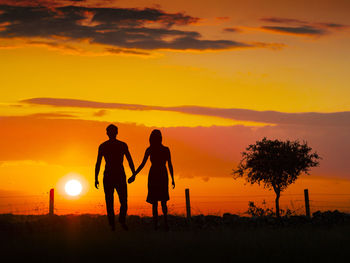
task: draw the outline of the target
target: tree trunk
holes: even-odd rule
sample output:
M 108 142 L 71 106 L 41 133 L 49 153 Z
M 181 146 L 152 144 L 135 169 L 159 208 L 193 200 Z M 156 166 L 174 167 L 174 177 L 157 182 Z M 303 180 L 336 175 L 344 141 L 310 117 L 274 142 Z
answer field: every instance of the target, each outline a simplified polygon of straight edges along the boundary
M 280 216 L 280 214 L 279 203 L 280 193 L 276 193 L 275 205 L 276 207 L 276 215 L 279 219 Z

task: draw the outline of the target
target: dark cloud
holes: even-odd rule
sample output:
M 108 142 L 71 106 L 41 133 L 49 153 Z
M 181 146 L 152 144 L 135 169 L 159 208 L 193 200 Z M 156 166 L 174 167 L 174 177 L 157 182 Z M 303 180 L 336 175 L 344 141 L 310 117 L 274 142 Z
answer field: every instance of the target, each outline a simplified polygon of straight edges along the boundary
M 324 29 L 307 26 L 295 27 L 290 27 L 270 26 L 263 26 L 262 28 L 266 30 L 268 30 L 276 32 L 291 34 L 300 35 L 323 35 L 327 32 Z
M 349 26 L 345 25 L 336 23 L 316 23 L 310 22 L 303 20 L 290 18 L 272 17 L 260 18 L 261 21 L 276 24 L 281 24 L 278 26 L 262 26 L 261 29 L 267 30 L 272 32 L 286 34 L 290 34 L 302 36 L 321 36 L 329 33 L 333 31 L 347 28 Z
M 91 8 L 88 10 L 94 12 L 94 15 L 92 21 L 101 23 L 106 25 L 115 24 L 120 25 L 120 24 L 132 26 L 138 26 L 142 25 L 146 22 L 158 22 L 168 26 L 177 25 L 185 25 L 196 22 L 200 19 L 179 13 L 172 14 L 166 13 L 158 9 L 149 8 L 141 9 L 132 8 L 128 9 L 122 8 Z
M 104 3 L 114 1 L 112 0 L 95 0 L 97 1 L 95 2 L 91 0 L 53 0 L 55 1 L 49 0 L 0 0 L 0 3 L 4 5 L 19 6 L 37 6 L 56 7 L 66 5 L 74 4 L 75 5 L 84 4 L 86 5 L 90 3 L 96 5 L 96 2 L 98 2 Z
M 303 20 L 287 18 L 275 17 L 267 17 L 259 19 L 264 22 L 275 23 L 282 23 L 287 24 L 291 23 L 295 24 L 296 23 L 306 24 L 309 23 Z
M 348 26 L 343 24 L 331 23 L 321 23 L 318 25 L 323 26 L 328 28 L 339 29 L 344 29 L 350 27 Z
M 109 103 L 71 99 L 49 98 L 33 98 L 20 101 L 24 103 L 39 105 L 47 105 L 59 107 L 75 107 L 99 109 L 112 109 L 135 110 L 153 110 L 179 112 L 189 114 L 218 117 L 236 120 L 249 121 L 282 125 L 293 125 L 316 126 L 329 126 L 346 127 L 350 128 L 350 112 L 320 113 L 313 112 L 307 113 L 287 113 L 272 111 L 258 111 L 243 109 L 234 109 L 216 108 L 193 106 L 164 107 L 158 106 L 151 106 L 135 104 Z
M 230 40 L 210 40 L 202 39 L 200 33 L 193 31 L 185 31 L 172 28 L 174 26 L 185 26 L 197 22 L 198 18 L 180 13 L 168 13 L 159 9 L 151 8 L 140 9 L 132 8 L 98 8 L 67 5 L 69 6 L 51 7 L 47 7 L 43 5 L 37 5 L 33 6 L 27 5 L 0 5 L 0 22 L 3 26 L 0 34 L 0 38 L 40 38 L 49 39 L 57 42 L 61 41 L 57 37 L 65 38 L 71 41 L 78 41 L 83 39 L 87 39 L 92 43 L 103 44 L 116 47 L 115 51 L 126 54 L 125 49 L 140 49 L 147 50 L 162 49 L 185 50 L 189 49 L 194 50 L 227 49 L 241 47 L 253 47 L 256 45 Z M 134 50 L 128 54 L 135 54 Z

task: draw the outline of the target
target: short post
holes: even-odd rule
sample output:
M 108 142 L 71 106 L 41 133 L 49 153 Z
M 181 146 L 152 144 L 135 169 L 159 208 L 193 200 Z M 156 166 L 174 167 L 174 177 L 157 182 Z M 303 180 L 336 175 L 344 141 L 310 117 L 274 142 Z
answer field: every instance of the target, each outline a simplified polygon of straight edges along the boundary
M 54 213 L 54 189 L 52 189 L 54 188 L 50 189 L 50 192 L 49 197 L 50 195 L 49 202 L 49 215 L 53 215 Z
M 191 214 L 190 199 L 189 189 L 187 189 L 189 188 L 185 189 L 186 205 L 186 209 L 187 219 L 189 221 L 191 221 Z
M 306 216 L 310 218 L 310 209 L 309 200 L 309 196 L 308 189 L 304 189 L 305 206 L 306 212 Z

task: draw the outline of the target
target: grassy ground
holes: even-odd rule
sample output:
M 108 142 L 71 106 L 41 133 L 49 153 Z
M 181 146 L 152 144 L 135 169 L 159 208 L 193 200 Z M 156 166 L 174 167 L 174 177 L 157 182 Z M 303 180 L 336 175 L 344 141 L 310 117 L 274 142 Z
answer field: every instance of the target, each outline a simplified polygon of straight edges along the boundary
M 153 231 L 151 219 L 132 216 L 128 218 L 129 231 L 124 231 L 118 227 L 114 233 L 109 230 L 106 217 L 102 216 L 83 215 L 79 216 L 26 216 L 0 215 L 0 226 L 1 258 L 6 260 L 1 262 L 98 262 L 105 260 L 116 262 L 123 260 L 135 262 L 276 262 L 336 262 L 344 261 L 349 258 L 350 236 L 350 222 L 348 216 L 314 217 L 311 221 L 304 217 L 295 217 L 287 219 L 277 220 L 270 218 L 242 218 L 228 214 L 223 217 L 207 216 L 198 216 L 193 218 L 192 227 L 189 227 L 185 219 L 180 217 L 170 217 L 171 230 L 167 233 L 161 229 L 157 232 Z

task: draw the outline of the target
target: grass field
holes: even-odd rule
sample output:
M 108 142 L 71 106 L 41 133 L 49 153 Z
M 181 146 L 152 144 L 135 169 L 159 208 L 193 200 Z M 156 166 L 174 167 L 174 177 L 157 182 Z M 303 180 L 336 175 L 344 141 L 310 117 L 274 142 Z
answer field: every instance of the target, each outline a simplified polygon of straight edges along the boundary
M 190 227 L 183 217 L 172 216 L 169 218 L 171 229 L 168 233 L 161 229 L 156 232 L 152 229 L 152 222 L 150 217 L 128 216 L 129 231 L 124 231 L 118 227 L 114 233 L 109 230 L 106 217 L 97 215 L 38 216 L 0 215 L 0 226 L 1 254 L 2 262 L 101 262 L 105 261 L 116 262 L 126 261 L 135 262 L 306 262 L 342 262 L 349 259 L 350 236 L 350 220 L 349 215 L 338 213 L 318 213 L 311 220 L 304 217 L 292 217 L 279 220 L 272 218 L 247 218 L 226 214 L 222 217 L 212 216 L 195 216 Z

